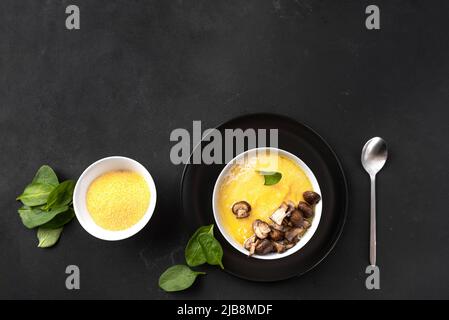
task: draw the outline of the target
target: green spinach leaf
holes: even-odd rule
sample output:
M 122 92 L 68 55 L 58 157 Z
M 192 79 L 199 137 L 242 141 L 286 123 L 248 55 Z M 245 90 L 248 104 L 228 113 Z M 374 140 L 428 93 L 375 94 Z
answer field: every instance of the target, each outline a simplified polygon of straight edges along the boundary
M 198 235 L 198 240 L 203 250 L 203 252 L 206 258 L 207 263 L 211 265 L 219 265 L 223 270 L 224 268 L 222 262 L 223 250 L 220 244 L 212 235 L 207 233 L 203 233 Z
M 65 181 L 60 184 L 57 176 L 51 167 L 47 165 L 43 165 L 37 171 L 32 181 L 16 199 L 21 201 L 23 205 L 18 211 L 23 224 L 30 229 L 38 227 L 37 235 L 39 242 L 38 247 L 43 248 L 51 247 L 58 241 L 64 226 L 74 218 L 75 214 L 71 206 L 75 182 L 71 180 Z
M 264 185 L 269 186 L 277 184 L 281 179 L 282 178 L 282 174 L 279 172 L 274 172 L 258 171 L 258 173 L 264 176 L 264 181 L 265 179 Z
M 58 179 L 55 173 L 51 167 L 47 165 L 42 165 L 38 170 L 35 176 L 32 181 L 32 183 L 39 183 L 51 185 L 56 187 L 59 183 Z
M 45 204 L 49 195 L 55 187 L 51 185 L 47 184 L 37 183 L 32 183 L 27 186 L 21 195 L 16 198 L 16 200 L 20 200 L 24 205 L 29 206 L 37 206 Z
M 68 210 L 61 213 L 57 215 L 50 221 L 46 223 L 41 226 L 42 228 L 51 229 L 55 229 L 59 228 L 63 226 L 72 220 L 75 216 L 74 210 L 72 208 L 68 208 Z
M 48 196 L 47 203 L 43 208 L 43 210 L 48 210 L 51 208 L 64 206 L 69 205 L 72 201 L 74 188 L 75 186 L 75 181 L 71 180 L 66 180 L 60 184 L 55 188 L 52 191 Z
M 31 208 L 27 206 L 22 206 L 18 211 L 23 223 L 27 228 L 31 229 L 44 224 L 50 221 L 59 214 L 68 210 L 68 206 L 64 206 L 53 209 L 49 211 L 45 211 L 40 208 Z
M 37 232 L 37 237 L 39 241 L 38 246 L 40 248 L 46 248 L 51 247 L 56 244 L 60 237 L 61 233 L 63 229 L 62 227 L 57 229 L 49 229 L 41 227 L 40 227 Z
M 203 272 L 197 272 L 192 270 L 188 267 L 184 265 L 176 265 L 169 268 L 160 276 L 159 281 L 159 287 L 165 291 L 172 292 L 184 290 L 190 287 L 194 282 L 198 275 L 206 274 Z
M 190 239 L 185 249 L 185 258 L 188 265 L 192 267 L 198 266 L 203 264 L 207 262 L 206 257 L 198 240 L 198 236 L 203 233 L 213 235 L 213 225 L 209 225 L 207 226 L 203 226 L 196 230 Z

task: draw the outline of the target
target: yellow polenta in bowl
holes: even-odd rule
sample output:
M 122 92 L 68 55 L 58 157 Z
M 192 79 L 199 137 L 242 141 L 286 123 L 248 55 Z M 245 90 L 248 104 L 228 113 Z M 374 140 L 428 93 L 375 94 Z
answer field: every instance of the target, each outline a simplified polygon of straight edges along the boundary
M 304 193 L 312 191 L 321 194 L 318 182 L 310 168 L 296 156 L 284 150 L 272 148 L 256 148 L 243 153 L 226 165 L 216 182 L 213 194 L 213 206 L 215 219 L 220 230 L 228 242 L 242 253 L 249 254 L 244 247 L 245 242 L 255 234 L 254 221 L 259 220 L 268 224 L 273 224 L 271 217 L 280 207 L 280 205 L 289 203 L 296 204 L 304 202 Z M 300 240 L 291 249 L 281 253 L 275 253 L 263 255 L 254 254 L 253 257 L 263 259 L 275 259 L 287 256 L 297 251 L 308 242 L 317 228 L 321 215 L 322 206 L 320 201 L 314 207 L 314 216 L 308 219 L 309 229 L 304 230 Z M 243 202 L 250 206 L 249 216 L 242 218 L 235 217 L 234 205 Z M 265 173 L 278 173 L 282 176 L 277 183 L 270 185 L 265 185 Z
M 143 176 L 134 171 L 124 170 L 114 170 L 101 175 L 94 180 L 89 187 L 86 196 L 87 208 L 92 218 L 96 224 L 105 229 L 115 231 L 128 229 L 137 223 L 143 217 L 149 206 L 151 196 L 149 187 Z
M 155 184 L 152 177 L 146 168 L 138 162 L 130 158 L 118 156 L 113 156 L 98 160 L 89 166 L 80 176 L 75 187 L 73 201 L 75 213 L 82 227 L 90 234 L 100 239 L 112 241 L 125 239 L 134 235 L 144 228 L 151 218 L 155 209 L 157 196 Z

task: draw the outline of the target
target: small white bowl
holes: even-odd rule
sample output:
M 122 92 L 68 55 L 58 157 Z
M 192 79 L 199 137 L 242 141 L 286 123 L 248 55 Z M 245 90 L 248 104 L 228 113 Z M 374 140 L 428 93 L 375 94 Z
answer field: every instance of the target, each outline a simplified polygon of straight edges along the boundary
M 312 185 L 313 190 L 322 196 L 318 182 L 315 176 L 309 167 L 300 159 L 291 153 L 281 149 L 268 147 L 266 148 L 255 148 L 242 153 L 237 156 L 226 165 L 218 177 L 214 187 L 212 201 L 214 218 L 220 231 L 228 242 L 236 249 L 243 254 L 248 255 L 248 251 L 228 233 L 222 225 L 217 203 L 218 191 L 219 187 L 233 165 L 245 157 L 252 157 L 258 152 L 277 152 L 280 156 L 284 156 L 296 163 L 304 172 L 310 181 Z M 271 260 L 283 258 L 295 253 L 305 246 L 308 241 L 312 238 L 318 227 L 321 217 L 323 199 L 315 206 L 315 213 L 311 225 L 304 235 L 295 246 L 282 253 L 272 253 L 265 255 L 259 255 L 255 254 L 250 257 L 265 260 Z
M 152 177 L 145 167 L 138 162 L 129 158 L 118 156 L 113 156 L 98 160 L 89 166 L 81 175 L 77 182 L 74 190 L 73 201 L 74 210 L 77 218 L 83 228 L 92 235 L 97 238 L 110 241 L 122 240 L 130 237 L 138 233 L 148 223 L 154 212 L 157 198 L 155 183 Z M 127 229 L 116 231 L 107 230 L 97 225 L 92 218 L 87 208 L 86 199 L 86 194 L 91 183 L 98 177 L 108 172 L 122 170 L 133 171 L 141 175 L 146 181 L 149 187 L 150 193 L 150 201 L 149 206 L 146 212 L 139 222 Z

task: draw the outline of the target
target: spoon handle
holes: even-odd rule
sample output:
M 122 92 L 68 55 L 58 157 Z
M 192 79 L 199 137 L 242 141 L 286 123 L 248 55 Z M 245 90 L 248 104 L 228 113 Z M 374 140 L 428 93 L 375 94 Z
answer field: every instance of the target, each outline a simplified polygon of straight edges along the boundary
M 371 176 L 371 204 L 370 209 L 371 213 L 370 226 L 370 264 L 373 266 L 377 265 L 376 264 L 376 183 L 375 176 Z

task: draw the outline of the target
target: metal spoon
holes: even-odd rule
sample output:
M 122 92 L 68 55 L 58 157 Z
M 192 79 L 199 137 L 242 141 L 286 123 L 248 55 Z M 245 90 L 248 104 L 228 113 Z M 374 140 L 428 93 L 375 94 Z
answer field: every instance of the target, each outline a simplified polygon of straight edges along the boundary
M 388 153 L 386 141 L 379 137 L 374 137 L 367 142 L 363 148 L 361 157 L 361 161 L 364 168 L 370 176 L 371 182 L 371 209 L 370 232 L 370 264 L 375 267 L 376 263 L 376 185 L 375 181 L 376 175 L 383 167 L 387 159 Z

